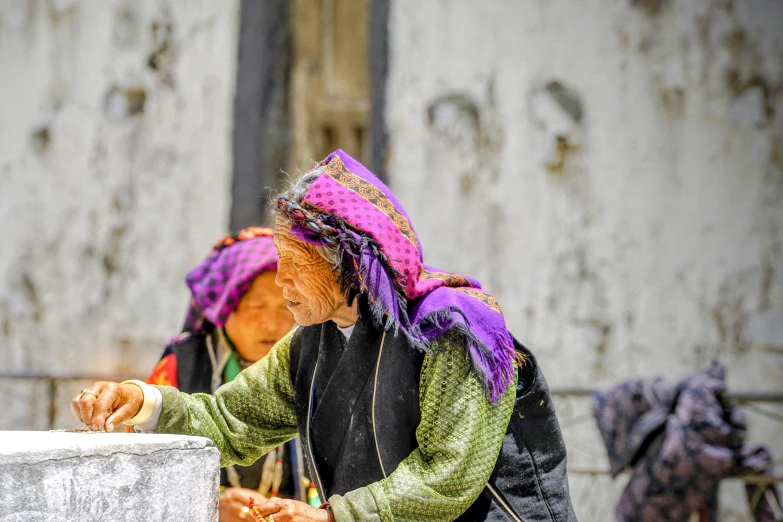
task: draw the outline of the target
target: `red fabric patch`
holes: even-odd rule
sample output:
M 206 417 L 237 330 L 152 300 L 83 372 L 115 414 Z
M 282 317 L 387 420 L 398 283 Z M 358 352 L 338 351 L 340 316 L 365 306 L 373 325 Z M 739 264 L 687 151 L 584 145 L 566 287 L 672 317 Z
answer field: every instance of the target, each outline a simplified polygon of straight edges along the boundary
M 170 354 L 162 358 L 146 380 L 146 383 L 153 385 L 178 387 L 176 356 L 174 353 L 170 353 Z

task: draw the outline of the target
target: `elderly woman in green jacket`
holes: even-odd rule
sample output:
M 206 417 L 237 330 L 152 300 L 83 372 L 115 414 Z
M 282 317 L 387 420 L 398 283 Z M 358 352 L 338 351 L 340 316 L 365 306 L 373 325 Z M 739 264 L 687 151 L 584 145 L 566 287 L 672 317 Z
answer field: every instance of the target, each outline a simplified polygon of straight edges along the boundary
M 112 430 L 120 421 L 137 425 L 137 430 L 207 436 L 213 440 L 221 452 L 222 465 L 251 463 L 278 445 L 300 434 L 311 475 L 325 503 L 319 509 L 292 499 L 272 499 L 258 507 L 261 515 L 270 521 L 327 520 L 575 520 L 568 493 L 565 450 L 545 380 L 533 356 L 510 335 L 497 301 L 473 279 L 424 265 L 421 245 L 407 214 L 390 190 L 357 161 L 338 149 L 276 199 L 275 243 L 279 254 L 277 280 L 299 327 L 281 340 L 265 358 L 213 393 L 188 395 L 170 387 L 155 387 L 140 383 L 98 383 L 72 401 L 73 413 L 93 430 Z

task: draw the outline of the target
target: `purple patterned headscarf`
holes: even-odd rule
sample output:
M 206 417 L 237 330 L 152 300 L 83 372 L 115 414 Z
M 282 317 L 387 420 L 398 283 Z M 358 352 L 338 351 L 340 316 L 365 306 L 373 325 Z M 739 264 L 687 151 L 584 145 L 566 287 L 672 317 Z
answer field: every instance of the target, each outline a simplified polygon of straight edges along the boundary
M 183 334 L 197 334 L 204 332 L 206 321 L 217 327 L 223 327 L 228 317 L 234 310 L 255 279 L 263 272 L 277 269 L 277 255 L 273 240 L 273 231 L 268 228 L 251 227 L 243 230 L 238 235 L 228 236 L 217 243 L 203 262 L 188 273 L 186 277 L 186 283 L 191 291 L 192 297 L 183 328 Z
M 337 150 L 318 165 L 323 171 L 310 186 L 301 205 L 289 201 L 285 195 L 278 198 L 278 208 L 293 221 L 292 233 L 299 239 L 312 244 L 337 246 L 340 272 L 340 282 L 350 301 L 357 295 L 367 296 L 374 319 L 381 328 L 402 331 L 419 350 L 428 352 L 432 341 L 452 330 L 464 335 L 473 369 L 483 384 L 488 397 L 493 403 L 513 380 L 515 359 L 512 336 L 508 331 L 500 308 L 496 300 L 474 279 L 436 269 L 423 264 L 422 248 L 409 217 L 389 188 L 357 161 L 341 150 Z

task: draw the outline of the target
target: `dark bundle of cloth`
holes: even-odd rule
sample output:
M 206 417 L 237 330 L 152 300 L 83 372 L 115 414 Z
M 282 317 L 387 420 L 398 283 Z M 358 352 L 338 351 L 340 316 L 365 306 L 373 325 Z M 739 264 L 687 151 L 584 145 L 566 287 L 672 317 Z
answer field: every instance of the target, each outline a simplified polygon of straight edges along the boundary
M 616 517 L 619 522 L 687 521 L 693 513 L 698 513 L 701 522 L 717 521 L 717 493 L 721 479 L 752 473 L 770 472 L 772 458 L 764 447 L 745 445 L 746 420 L 742 411 L 725 400 L 725 367 L 716 361 L 707 370 L 694 374 L 675 384 L 669 384 L 661 379 L 641 379 L 629 381 L 594 396 L 593 412 L 606 447 L 613 476 L 628 468 L 632 468 L 632 476 L 616 507 Z M 774 522 L 780 498 L 771 484 L 747 484 L 747 491 L 754 519 L 761 522 Z

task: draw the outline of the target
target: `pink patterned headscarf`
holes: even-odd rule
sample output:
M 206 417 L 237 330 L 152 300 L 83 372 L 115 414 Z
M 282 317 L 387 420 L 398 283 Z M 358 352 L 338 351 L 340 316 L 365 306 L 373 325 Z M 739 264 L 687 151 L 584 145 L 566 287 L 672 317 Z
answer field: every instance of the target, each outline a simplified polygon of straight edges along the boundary
M 318 165 L 323 171 L 311 184 L 301 204 L 289 201 L 285 195 L 278 197 L 278 209 L 292 219 L 292 233 L 300 240 L 317 245 L 337 245 L 341 285 L 350 300 L 359 295 L 366 296 L 374 318 L 379 327 L 401 331 L 418 349 L 429 352 L 431 341 L 452 330 L 464 335 L 473 369 L 484 385 L 488 398 L 494 402 L 514 379 L 514 359 L 513 338 L 507 329 L 499 304 L 476 280 L 430 267 L 424 264 L 421 244 L 406 212 L 388 187 L 362 165 L 341 150 L 337 150 Z
M 186 277 L 186 284 L 190 288 L 192 297 L 183 328 L 183 333 L 197 334 L 203 332 L 207 321 L 218 328 L 224 326 L 228 317 L 234 310 L 255 279 L 263 272 L 277 270 L 277 255 L 273 240 L 273 231 L 268 228 L 251 227 L 243 230 L 238 234 L 225 237 L 216 244 L 204 261 L 189 272 Z

